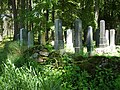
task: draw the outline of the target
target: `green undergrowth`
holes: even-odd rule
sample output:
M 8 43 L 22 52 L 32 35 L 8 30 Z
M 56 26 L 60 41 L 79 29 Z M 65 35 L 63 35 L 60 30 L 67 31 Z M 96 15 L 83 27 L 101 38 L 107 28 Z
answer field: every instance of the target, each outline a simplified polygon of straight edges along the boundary
M 35 46 L 28 49 L 25 47 L 21 47 L 18 42 L 6 42 L 3 48 L 1 48 L 0 55 L 3 57 L 0 57 L 1 58 L 1 62 L 0 67 L 1 65 L 0 80 L 0 90 L 119 90 L 120 88 L 120 72 L 119 74 L 120 68 L 120 58 L 118 57 L 93 56 L 89 57 L 83 56 L 78 54 L 64 53 L 62 56 L 59 51 L 54 51 L 52 46 L 51 45 L 41 46 Z M 37 52 L 36 51 L 43 50 L 47 50 L 48 53 L 49 51 L 49 55 L 45 57 L 45 61 L 43 62 L 38 62 L 33 58 L 30 56 Z M 43 58 L 42 55 L 41 58 Z

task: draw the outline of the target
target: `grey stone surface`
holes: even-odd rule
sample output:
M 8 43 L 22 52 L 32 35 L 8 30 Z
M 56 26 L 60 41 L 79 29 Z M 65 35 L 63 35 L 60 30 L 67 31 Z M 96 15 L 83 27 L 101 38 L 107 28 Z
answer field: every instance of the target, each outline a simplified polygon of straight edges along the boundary
M 105 30 L 105 22 L 106 21 L 102 20 L 100 22 L 100 40 L 99 47 L 102 48 L 106 47 L 106 43 Z
M 110 31 L 110 46 L 115 46 L 115 31 L 116 30 L 112 29 Z
M 106 38 L 106 46 L 109 46 L 109 30 L 106 30 L 105 34 Z
M 27 46 L 28 38 L 27 30 L 23 28 L 21 29 L 20 30 L 20 45 L 23 46 L 21 45 L 25 46 L 23 45 Z
M 33 46 L 34 44 L 34 36 L 33 31 L 29 31 L 28 34 L 28 48 Z
M 93 55 L 92 54 L 93 48 L 93 34 L 92 27 L 90 26 L 88 27 L 87 38 L 87 51 L 89 56 Z
M 62 21 L 60 19 L 56 19 L 55 22 L 55 43 L 54 47 L 55 45 L 55 50 L 59 50 L 64 48 L 63 34 L 62 25 Z
M 73 34 L 74 38 L 73 42 L 74 41 L 75 54 L 76 53 L 82 53 L 83 52 L 82 43 L 82 21 L 80 19 L 76 19 L 74 25 L 74 36 Z
M 66 45 L 67 51 L 74 52 L 73 43 L 73 38 L 72 31 L 73 30 L 69 29 L 67 31 L 67 37 L 66 41 L 67 41 Z

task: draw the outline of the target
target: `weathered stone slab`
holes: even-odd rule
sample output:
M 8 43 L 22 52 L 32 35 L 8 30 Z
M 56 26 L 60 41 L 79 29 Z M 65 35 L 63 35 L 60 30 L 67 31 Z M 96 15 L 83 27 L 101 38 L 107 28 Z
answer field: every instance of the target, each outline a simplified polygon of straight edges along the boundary
M 90 56 L 94 53 L 92 53 L 93 49 L 93 34 L 92 27 L 90 26 L 88 27 L 87 40 L 87 51 L 89 56 Z
M 28 34 L 28 48 L 33 46 L 34 44 L 34 36 L 33 31 L 29 31 Z
M 73 39 L 74 43 L 75 53 L 82 53 L 83 52 L 82 43 L 82 21 L 80 19 L 76 19 L 74 25 L 74 41 Z
M 102 20 L 100 22 L 100 40 L 99 47 L 102 48 L 106 47 L 106 43 L 105 30 L 105 22 L 106 21 Z
M 27 42 L 28 38 L 27 30 L 23 28 L 21 29 L 20 30 L 20 45 L 27 46 Z
M 67 40 L 66 47 L 68 52 L 74 52 L 73 43 L 72 39 L 73 39 L 72 31 L 73 30 L 69 29 L 67 31 L 67 35 L 66 39 L 67 37 L 66 42 Z
M 109 44 L 109 30 L 106 30 L 105 35 L 106 33 L 106 45 L 108 48 Z
M 62 23 L 63 22 L 59 19 L 56 19 L 55 22 L 55 50 L 57 50 L 64 49 L 64 45 L 63 36 Z

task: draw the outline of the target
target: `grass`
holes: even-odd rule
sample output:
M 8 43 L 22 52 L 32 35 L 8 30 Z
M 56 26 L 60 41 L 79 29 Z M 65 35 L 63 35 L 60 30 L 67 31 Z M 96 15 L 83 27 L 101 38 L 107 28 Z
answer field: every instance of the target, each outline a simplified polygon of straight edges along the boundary
M 118 57 L 108 57 L 100 56 L 88 57 L 80 55 L 79 54 L 75 55 L 70 53 L 66 53 L 63 55 L 61 55 L 57 52 L 52 52 L 52 55 L 48 57 L 47 61 L 44 63 L 39 63 L 34 60 L 29 58 L 31 54 L 29 55 L 23 47 L 20 47 L 18 42 L 4 42 L 4 43 L 0 45 L 0 56 L 1 62 L 0 67 L 1 65 L 0 76 L 0 90 L 106 90 L 119 90 L 120 88 L 120 82 L 119 84 L 120 78 L 120 72 L 119 74 L 120 66 L 120 58 Z M 57 66 L 55 65 L 56 63 L 57 61 Z M 50 46 L 50 50 L 52 49 Z M 56 62 L 53 61 L 56 60 Z

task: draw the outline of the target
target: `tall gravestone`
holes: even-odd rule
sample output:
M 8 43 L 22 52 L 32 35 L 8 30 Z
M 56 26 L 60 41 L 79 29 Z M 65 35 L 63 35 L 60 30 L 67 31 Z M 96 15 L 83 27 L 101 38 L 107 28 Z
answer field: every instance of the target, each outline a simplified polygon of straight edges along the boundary
M 82 21 L 80 19 L 76 19 L 74 25 L 74 41 L 73 39 L 74 43 L 75 53 L 82 53 L 83 52 L 82 43 Z
M 63 36 L 62 23 L 63 22 L 59 19 L 56 19 L 55 22 L 55 50 L 57 50 L 64 49 L 64 45 Z
M 29 31 L 28 34 L 28 48 L 33 46 L 34 44 L 34 36 L 33 31 Z
M 110 31 L 110 48 L 111 52 L 115 52 L 116 51 L 115 48 L 115 31 L 116 30 L 112 29 Z
M 106 21 L 102 20 L 100 22 L 100 40 L 99 47 L 102 48 L 106 47 L 106 43 L 105 30 L 105 22 Z
M 106 30 L 105 34 L 106 36 L 106 46 L 109 46 L 109 30 Z
M 116 30 L 112 29 L 110 31 L 110 46 L 115 46 L 115 31 Z
M 72 30 L 70 29 L 68 29 L 67 32 L 66 40 L 67 44 L 66 42 L 66 47 L 68 51 L 74 52 L 73 43 L 72 38 L 73 40 L 72 34 Z
M 28 38 L 27 30 L 23 28 L 21 28 L 20 31 L 20 45 L 23 46 L 27 46 L 27 42 Z
M 95 33 L 95 35 L 96 47 L 99 47 L 100 37 L 100 30 L 98 28 Z
M 90 26 L 88 27 L 87 38 L 87 51 L 89 56 L 93 55 L 92 54 L 93 48 L 93 34 L 92 27 Z

